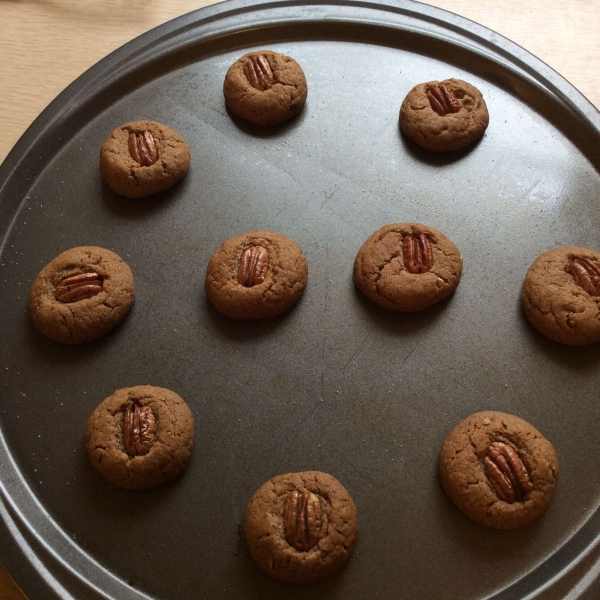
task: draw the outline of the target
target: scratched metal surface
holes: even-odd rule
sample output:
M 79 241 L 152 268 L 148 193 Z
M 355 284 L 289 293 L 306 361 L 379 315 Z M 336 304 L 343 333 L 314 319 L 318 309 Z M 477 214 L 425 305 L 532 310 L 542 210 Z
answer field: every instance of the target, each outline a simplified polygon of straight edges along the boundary
M 523 278 L 534 257 L 551 247 L 574 244 L 598 249 L 599 115 L 569 84 L 525 52 L 487 30 L 436 9 L 410 3 L 263 4 L 236 1 L 196 13 L 151 32 L 106 59 L 65 92 L 30 129 L 0 169 L 0 338 L 0 507 L 2 518 L 0 557 L 30 597 L 196 598 L 291 598 L 388 598 L 401 594 L 405 599 L 560 598 L 596 566 L 600 483 L 600 453 L 595 442 L 600 418 L 598 348 L 571 349 L 546 341 L 530 327 L 520 312 L 519 295 Z M 511 412 L 531 422 L 553 442 L 563 469 L 555 496 L 544 518 L 522 531 L 496 532 L 469 522 L 445 497 L 438 483 L 437 456 L 444 437 L 461 418 L 481 409 Z M 304 589 L 269 580 L 254 566 L 239 534 L 245 507 L 257 487 L 274 474 L 312 469 L 330 472 L 348 488 L 358 507 L 361 529 L 356 554 L 342 574 Z M 182 395 L 195 415 L 197 444 L 190 467 L 178 481 L 145 494 L 113 490 L 89 465 L 83 446 L 83 425 L 94 407 L 117 388 L 140 384 L 164 385 Z M 138 291 L 132 314 L 112 334 L 94 344 L 73 348 L 51 343 L 32 330 L 25 312 L 28 289 L 39 270 L 62 250 L 89 243 L 113 249 L 129 263 Z M 352 264 L 359 246 L 379 226 L 413 220 L 442 230 L 459 247 L 465 262 L 460 288 L 450 300 L 420 314 L 392 314 L 373 305 L 352 287 Z M 203 288 L 206 262 L 224 239 L 258 228 L 282 232 L 302 246 L 309 263 L 309 283 L 300 303 L 285 316 L 259 323 L 233 322 L 219 315 L 207 302 Z M 166 122 L 186 138 L 192 153 L 190 172 L 177 188 L 141 202 L 118 198 L 103 186 L 98 171 L 98 149 L 109 131 L 125 121 L 144 118 Z M 397 117 L 401 100 L 415 83 L 449 77 L 464 78 L 482 90 L 492 118 L 484 139 L 471 149 L 451 156 L 430 156 L 401 137 Z M 292 55 L 303 67 L 309 84 L 308 103 L 299 118 L 272 132 L 233 120 L 224 107 L 221 82 L 228 67 L 241 53 L 266 47 Z M 577 597 L 595 597 L 595 582 L 586 593 L 581 582 Z

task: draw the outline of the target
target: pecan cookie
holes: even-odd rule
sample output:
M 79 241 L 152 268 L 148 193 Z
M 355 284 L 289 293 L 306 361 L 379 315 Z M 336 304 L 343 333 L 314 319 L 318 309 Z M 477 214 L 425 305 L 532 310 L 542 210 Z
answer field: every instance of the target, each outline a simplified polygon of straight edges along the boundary
M 266 126 L 272 126 L 291 118 L 301 111 L 307 98 L 307 83 L 302 69 L 293 58 L 267 50 L 245 54 L 229 68 L 225 78 L 223 91 L 227 107 L 236 115 L 255 124 Z
M 224 243 L 211 258 L 207 268 L 205 287 L 209 299 L 219 311 L 227 316 L 238 319 L 260 319 L 275 316 L 290 308 L 300 297 L 306 285 L 308 273 L 307 262 L 299 246 L 287 237 L 277 233 L 266 231 L 253 231 L 228 240 Z
M 244 526 L 246 542 L 254 561 L 269 575 L 282 581 L 298 583 L 307 583 L 327 577 L 337 571 L 347 562 L 354 548 L 358 533 L 358 520 L 356 508 L 349 494 L 339 481 L 330 475 L 315 470 L 276 476 L 261 486 L 249 502 L 245 515 Z
M 580 346 L 600 341 L 600 252 L 580 247 L 568 246 L 553 249 L 542 254 L 533 263 L 527 273 L 522 290 L 522 307 L 527 318 L 534 327 L 545 336 L 557 342 L 574 346 Z
M 442 82 L 433 81 L 417 85 L 408 94 L 401 105 L 400 114 L 400 126 L 403 132 L 415 142 L 427 150 L 435 152 L 459 150 L 471 144 L 483 135 L 489 123 L 489 114 L 484 100 L 479 90 L 468 83 L 457 79 L 449 79 Z
M 131 490 L 145 490 L 161 485 L 177 477 L 186 467 L 189 462 L 194 443 L 194 426 L 192 414 L 186 403 L 175 393 L 167 389 L 144 385 L 117 390 L 97 407 L 87 421 L 85 432 L 86 449 L 93 466 L 116 487 Z
M 366 296 L 379 305 L 393 311 L 409 312 L 422 310 L 448 297 L 459 284 L 462 271 L 462 259 L 458 249 L 449 239 L 437 230 L 415 223 L 399 223 L 385 226 L 371 235 L 358 251 L 354 264 L 354 283 Z
M 110 134 L 102 146 L 100 156 L 100 169 L 102 176 L 109 187 L 118 194 L 130 198 L 142 198 L 169 188 L 182 178 L 188 170 L 190 159 L 188 146 L 181 136 L 172 129 L 160 123 L 152 121 L 141 120 L 127 123 L 116 129 Z
M 132 272 L 126 263 L 113 251 L 93 246 L 82 246 L 65 251 L 49 263 L 38 275 L 31 287 L 28 306 L 31 319 L 36 328 L 51 340 L 68 344 L 81 344 L 97 339 L 110 331 L 124 319 L 134 300 L 135 292 Z
M 541 516 L 550 500 L 556 484 L 559 472 L 557 456 L 553 447 L 533 426 L 518 417 L 498 412 L 481 412 L 472 415 L 457 425 L 444 441 L 439 460 L 442 487 L 457 507 L 476 522 L 498 529 L 513 529 L 526 525 Z

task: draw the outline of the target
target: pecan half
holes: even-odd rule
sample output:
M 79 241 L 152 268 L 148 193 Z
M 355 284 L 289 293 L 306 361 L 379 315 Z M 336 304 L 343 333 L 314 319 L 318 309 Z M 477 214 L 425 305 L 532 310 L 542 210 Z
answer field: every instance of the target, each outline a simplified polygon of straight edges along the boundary
M 433 110 L 441 116 L 445 116 L 450 112 L 455 113 L 459 111 L 461 107 L 456 97 L 450 88 L 444 84 L 438 84 L 428 88 L 426 94 L 431 106 Z
M 285 536 L 289 544 L 300 551 L 308 551 L 317 543 L 320 538 L 320 533 L 322 521 L 320 499 L 309 491 L 301 492 L 294 490 L 288 494 L 285 502 L 284 513 L 284 524 Z
M 274 78 L 272 69 L 266 57 L 259 53 L 248 58 L 244 64 L 243 70 L 250 84 L 256 89 L 262 91 L 267 90 L 273 87 Z
M 269 261 L 268 251 L 263 247 L 259 245 L 253 245 L 248 248 L 242 253 L 238 270 L 237 277 L 238 283 L 246 287 L 251 287 L 264 281 Z
M 123 435 L 124 445 L 128 455 L 133 456 L 137 456 L 144 455 L 148 453 L 155 440 L 156 422 L 154 414 L 150 406 L 135 403 L 125 409 L 123 421 Z
M 526 468 L 516 451 L 509 445 L 503 442 L 493 442 L 490 446 L 486 456 L 483 460 L 487 476 L 494 490 L 500 499 L 508 503 L 521 502 L 526 493 L 531 491 L 533 487 Z
M 430 270 L 433 263 L 433 259 L 431 245 L 427 236 L 421 233 L 403 236 L 403 258 L 406 269 L 411 273 L 416 274 L 424 273 Z
M 152 134 L 147 130 L 142 133 L 130 133 L 129 138 L 129 152 L 133 159 L 141 166 L 152 166 L 158 159 L 158 152 Z
M 103 281 L 99 274 L 93 272 L 89 272 L 67 277 L 62 280 L 57 287 L 55 293 L 55 298 L 59 301 L 65 303 L 69 303 L 93 297 L 103 290 Z
M 600 296 L 600 270 L 590 259 L 584 258 L 576 258 L 571 261 L 567 269 L 569 273 L 573 276 L 578 285 L 582 287 L 586 292 L 592 296 Z

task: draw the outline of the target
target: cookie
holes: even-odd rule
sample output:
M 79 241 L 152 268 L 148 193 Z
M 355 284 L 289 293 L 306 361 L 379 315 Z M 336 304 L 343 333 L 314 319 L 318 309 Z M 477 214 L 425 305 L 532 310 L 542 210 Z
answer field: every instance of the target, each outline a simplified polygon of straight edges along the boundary
M 92 341 L 108 333 L 122 321 L 127 314 L 134 300 L 135 294 L 133 275 L 127 264 L 114 252 L 100 247 L 84 246 L 65 251 L 49 263 L 38 275 L 31 287 L 28 306 L 31 319 L 35 327 L 44 335 L 54 341 L 69 344 L 79 344 Z
M 110 188 L 118 194 L 130 198 L 142 198 L 170 188 L 185 175 L 189 167 L 190 155 L 187 144 L 177 132 L 163 124 L 153 121 L 141 120 L 127 123 L 116 129 L 110 134 L 102 146 L 100 154 L 100 169 L 103 179 Z
M 272 126 L 292 118 L 302 110 L 307 97 L 307 83 L 302 68 L 292 57 L 266 50 L 245 54 L 230 67 L 225 77 L 223 89 L 226 105 L 235 115 L 255 124 L 266 126 Z
M 439 460 L 442 488 L 458 508 L 476 522 L 498 529 L 515 529 L 528 524 L 541 516 L 549 503 L 556 485 L 559 471 L 557 455 L 552 445 L 531 425 L 518 417 L 498 412 L 481 412 L 472 415 L 457 425 L 444 441 Z
M 399 223 L 384 226 L 368 238 L 358 252 L 354 264 L 354 281 L 356 286 L 375 303 L 389 310 L 404 312 L 409 312 L 422 310 L 448 297 L 459 284 L 462 271 L 462 259 L 458 249 L 448 238 L 435 229 L 416 223 Z
M 118 389 L 97 407 L 88 419 L 85 430 L 85 442 L 88 455 L 94 467 L 109 481 L 117 487 L 129 490 L 146 490 L 163 484 L 177 477 L 188 466 L 194 443 L 194 426 L 192 414 L 186 403 L 174 392 L 163 388 L 146 385 Z
M 207 268 L 205 287 L 209 299 L 217 310 L 229 317 L 237 319 L 261 319 L 275 316 L 287 310 L 298 301 L 306 285 L 308 273 L 307 262 L 299 246 L 288 238 L 280 234 L 267 231 L 253 231 L 225 241 L 211 258 Z
M 358 532 L 358 520 L 356 508 L 346 489 L 332 476 L 317 470 L 276 476 L 261 486 L 249 502 L 245 515 L 244 528 L 246 542 L 252 557 L 263 571 L 282 582 L 307 583 L 327 577 L 342 568 L 350 557 L 356 543 Z
M 469 83 L 456 79 L 449 79 L 442 82 L 432 81 L 415 86 L 408 94 L 401 105 L 400 114 L 400 128 L 407 136 L 423 148 L 435 152 L 459 150 L 468 146 L 483 135 L 489 123 L 489 116 L 487 107 L 480 91 Z
M 522 290 L 522 307 L 528 320 L 541 334 L 554 341 L 573 346 L 581 346 L 600 341 L 600 252 L 580 247 L 568 246 L 553 249 L 542 254 L 533 262 L 526 275 Z

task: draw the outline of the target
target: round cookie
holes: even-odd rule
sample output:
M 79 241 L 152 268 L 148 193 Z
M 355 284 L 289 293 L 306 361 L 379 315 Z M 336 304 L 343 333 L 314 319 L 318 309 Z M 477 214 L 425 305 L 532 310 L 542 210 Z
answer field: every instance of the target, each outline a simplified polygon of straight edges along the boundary
M 358 520 L 356 508 L 346 489 L 332 476 L 317 470 L 276 476 L 261 486 L 249 502 L 245 515 L 244 528 L 246 543 L 253 558 L 260 568 L 269 575 L 281 581 L 297 583 L 307 583 L 327 577 L 342 568 L 349 558 L 354 548 L 358 533 Z
M 580 247 L 568 246 L 553 249 L 542 254 L 533 262 L 526 275 L 522 290 L 522 307 L 529 322 L 542 334 L 552 340 L 572 346 L 581 346 L 600 341 L 600 252 Z
M 473 414 L 457 425 L 444 441 L 439 460 L 442 488 L 458 508 L 476 522 L 498 529 L 516 529 L 529 523 L 541 516 L 550 500 L 558 478 L 558 459 L 553 447 L 533 426 L 518 417 L 503 413 L 490 411 Z
M 354 264 L 354 283 L 372 301 L 389 310 L 404 312 L 409 312 L 422 310 L 448 297 L 459 284 L 462 271 L 462 258 L 456 246 L 445 236 L 435 229 L 416 223 L 399 223 L 384 226 L 368 238 L 358 252 Z
M 40 332 L 53 341 L 69 344 L 79 344 L 92 341 L 108 333 L 124 319 L 134 301 L 135 291 L 132 272 L 126 263 L 114 252 L 100 247 L 84 246 L 65 251 L 49 263 L 38 275 L 32 285 L 29 296 L 28 309 L 33 323 Z
M 307 98 L 307 83 L 301 67 L 292 57 L 266 50 L 245 54 L 230 67 L 225 77 L 223 91 L 227 107 L 236 115 L 250 122 L 265 126 L 275 125 L 291 118 L 301 111 Z
M 94 467 L 116 487 L 129 490 L 145 490 L 161 485 L 177 477 L 186 467 L 190 460 L 194 442 L 194 426 L 192 414 L 186 403 L 175 393 L 167 389 L 146 385 L 142 385 L 118 390 L 101 402 L 88 419 L 85 430 L 85 444 L 90 459 Z
M 407 136 L 423 148 L 435 152 L 459 150 L 471 144 L 482 136 L 489 124 L 489 114 L 484 100 L 480 91 L 469 83 L 456 79 L 449 79 L 442 82 L 432 81 L 415 86 L 408 94 L 401 105 L 400 114 L 400 127 Z
M 187 144 L 176 131 L 158 122 L 142 120 L 127 123 L 116 129 L 109 135 L 101 147 L 100 158 L 100 170 L 103 178 L 109 187 L 118 194 L 130 198 L 142 198 L 170 188 L 185 175 L 189 167 L 190 155 Z
M 299 246 L 287 237 L 277 233 L 266 231 L 253 231 L 225 241 L 211 258 L 207 268 L 205 287 L 209 299 L 216 309 L 227 316 L 237 319 L 261 319 L 275 316 L 289 309 L 300 297 L 306 285 L 308 274 L 307 262 Z

